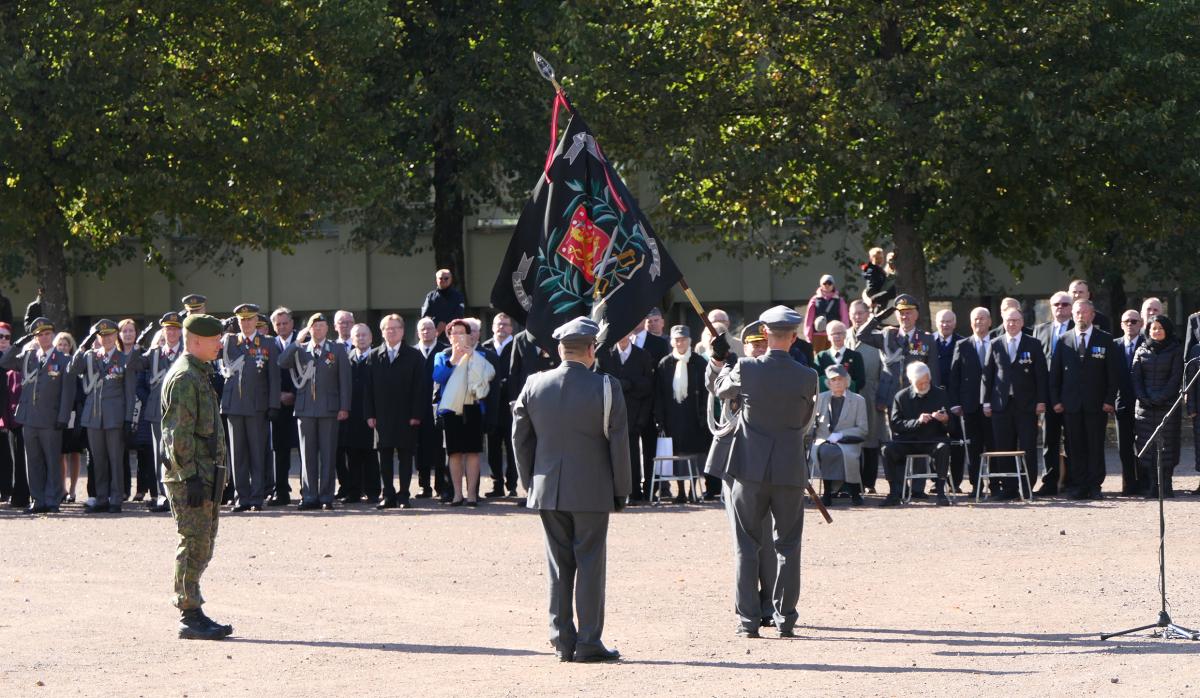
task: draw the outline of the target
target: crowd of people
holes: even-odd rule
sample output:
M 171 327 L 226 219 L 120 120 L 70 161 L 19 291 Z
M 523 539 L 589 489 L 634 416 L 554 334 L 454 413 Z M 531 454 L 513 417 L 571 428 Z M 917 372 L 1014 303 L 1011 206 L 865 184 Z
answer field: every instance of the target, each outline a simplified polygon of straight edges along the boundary
M 1027 329 L 1019 301 L 1004 299 L 996 328 L 989 308 L 973 308 L 965 336 L 952 310 L 937 312 L 932 333 L 920 329 L 917 301 L 893 288 L 894 257 L 875 247 L 862 267 L 866 289 L 858 299 L 840 295 L 833 276 L 825 274 L 805 309 L 803 324 L 789 354 L 817 371 L 821 386 L 808 440 L 813 478 L 824 480 L 824 504 L 844 497 L 859 506 L 875 491 L 881 466 L 889 487 L 882 506 L 899 505 L 908 455 L 928 455 L 934 490 L 912 482 L 911 497 L 948 505 L 948 495 L 983 487 L 992 501 L 1061 494 L 1076 499 L 1100 499 L 1105 470 L 1104 439 L 1109 415 L 1115 416 L 1124 495 L 1156 496 L 1158 458 L 1163 459 L 1163 489 L 1170 498 L 1184 413 L 1200 433 L 1198 387 L 1166 424 L 1156 447 L 1135 458 L 1170 409 L 1200 357 L 1200 313 L 1177 329 L 1156 298 L 1123 313 L 1113 337 L 1082 279 L 1050 297 L 1052 320 Z M 511 406 L 530 375 L 560 363 L 501 313 L 492 318 L 490 338 L 481 341 L 482 322 L 469 316 L 449 270 L 439 270 L 421 308 L 415 342 L 407 343 L 404 318 L 390 313 L 374 329 L 345 310 L 299 318 L 284 306 L 266 314 L 252 302 L 237 305 L 227 323 L 213 380 L 226 426 L 231 473 L 222 499 L 235 513 L 291 504 L 304 511 L 366 501 L 381 509 L 410 507 L 413 499 L 432 498 L 451 506 L 477 506 L 482 498 L 520 497 L 513 451 Z M 29 512 L 51 513 L 76 500 L 80 472 L 86 462 L 86 513 L 120 512 L 132 499 L 159 513 L 170 510 L 161 478 L 160 381 L 182 351 L 181 324 L 186 314 L 207 312 L 205 297 L 194 294 L 140 332 L 133 320 L 99 320 L 80 344 L 29 306 L 23 338 L 15 339 L 12 324 L 0 321 L 0 499 Z M 666 437 L 674 453 L 702 467 L 727 419 L 708 374 L 714 336 L 707 327 L 695 343 L 689 325 L 668 326 L 656 308 L 632 331 L 596 357 L 596 368 L 619 383 L 627 410 L 633 505 L 672 495 L 667 484 L 652 489 L 654 473 L 677 474 L 686 462 L 655 460 Z M 1022 451 L 1029 478 L 1001 477 L 979 482 L 980 455 L 988 451 Z M 723 361 L 732 365 L 763 339 L 746 327 L 737 342 L 728 312 L 709 311 L 706 323 L 734 347 Z M 675 503 L 720 496 L 720 477 L 705 474 L 702 490 L 675 479 Z M 294 450 L 301 459 L 300 493 L 296 497 L 288 478 Z M 491 489 L 481 495 L 481 476 L 491 474 Z M 991 470 L 1013 471 L 994 460 Z M 1042 471 L 1041 488 L 1028 491 Z

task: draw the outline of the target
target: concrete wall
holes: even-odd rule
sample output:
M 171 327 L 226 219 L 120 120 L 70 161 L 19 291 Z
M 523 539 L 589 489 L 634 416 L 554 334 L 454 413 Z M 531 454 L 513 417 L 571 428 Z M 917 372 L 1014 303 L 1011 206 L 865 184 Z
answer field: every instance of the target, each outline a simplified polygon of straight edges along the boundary
M 283 304 L 302 314 L 346 308 L 372 324 L 385 313 L 397 311 L 413 321 L 425 293 L 433 287 L 434 261 L 428 238 L 420 242 L 425 251 L 407 257 L 344 249 L 344 234 L 333 234 L 297 246 L 293 254 L 248 250 L 239 266 L 216 269 L 193 265 L 179 265 L 174 281 L 134 260 L 115 268 L 102 279 L 92 275 L 75 275 L 69 284 L 73 310 L 80 319 L 76 331 L 98 317 L 158 317 L 163 311 L 180 308 L 179 299 L 188 292 L 208 295 L 210 310 L 223 317 L 241 302 L 256 302 L 266 310 Z M 804 305 L 822 273 L 833 273 L 842 289 L 852 288 L 856 296 L 862 285 L 857 268 L 838 268 L 834 253 L 843 248 L 853 260 L 861 258 L 862 242 L 853 236 L 829 239 L 821 252 L 791 271 L 776 270 L 764 259 L 731 259 L 703 245 L 668 241 L 669 250 L 706 308 L 721 307 L 730 311 L 736 322 L 776 302 Z M 1034 302 L 1067 285 L 1068 273 L 1051 261 L 1028 268 L 1019 283 L 999 262 L 989 262 L 988 269 L 995 281 L 990 294 L 980 295 L 962 261 L 951 265 L 936 278 L 930 301 L 949 302 L 959 314 L 964 331 L 968 309 L 980 303 L 995 308 L 1003 294 L 1025 299 L 1031 321 L 1045 320 L 1045 305 Z M 485 307 L 511 232 L 510 227 L 484 227 L 468 232 L 465 247 L 469 306 Z M 27 277 L 4 289 L 19 316 L 33 295 L 36 284 Z M 682 293 L 675 289 L 666 303 L 671 322 L 697 323 Z M 1164 298 L 1170 307 L 1176 299 Z

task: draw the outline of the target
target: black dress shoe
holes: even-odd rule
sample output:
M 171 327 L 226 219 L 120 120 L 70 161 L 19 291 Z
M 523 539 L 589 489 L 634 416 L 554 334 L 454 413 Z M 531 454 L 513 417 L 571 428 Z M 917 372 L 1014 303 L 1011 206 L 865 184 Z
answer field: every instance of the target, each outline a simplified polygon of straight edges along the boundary
M 922 499 L 920 500 L 928 499 L 928 496 L 925 491 L 921 490 L 914 490 L 911 495 L 913 499 Z
M 151 503 L 148 507 L 148 511 L 155 513 L 162 513 L 170 511 L 170 505 L 168 500 L 165 500 L 160 503 Z
M 478 500 L 466 500 L 466 506 L 471 507 L 478 507 L 479 503 Z
M 936 506 L 950 506 L 951 502 L 945 494 L 938 493 L 935 502 Z
M 413 506 L 409 500 L 397 500 L 396 507 L 402 509 L 409 509 Z
M 321 505 L 322 510 L 327 511 L 333 511 L 335 507 L 332 502 L 328 502 Z
M 394 498 L 385 498 L 377 504 L 375 508 L 378 510 L 382 510 L 391 508 L 395 508 L 397 504 Z
M 851 501 L 852 505 L 856 506 L 860 506 L 864 504 L 863 496 L 857 492 L 851 495 Z
M 486 493 L 485 497 L 489 499 L 500 498 L 504 497 L 505 495 L 503 488 L 499 487 L 495 487 L 490 492 Z
M 33 515 L 36 514 L 45 513 L 45 509 L 40 505 L 32 504 L 22 510 L 22 513 Z
M 889 494 L 879 505 L 881 507 L 896 507 L 901 505 L 901 501 L 899 497 L 894 495 Z
M 114 514 L 118 514 L 122 512 L 122 508 L 120 504 L 116 505 L 110 505 L 107 510 L 107 513 Z
M 282 506 L 289 505 L 292 501 L 289 494 L 280 496 L 280 495 L 275 496 L 268 500 L 267 505 L 270 506 Z
M 249 504 L 240 504 L 234 507 L 233 507 L 232 511 L 238 513 L 247 511 L 251 508 Z
M 773 618 L 769 616 L 767 616 L 760 619 L 760 627 L 775 627 L 775 622 Z
M 256 505 L 251 505 L 249 510 L 252 512 L 262 512 L 263 510 L 263 506 L 259 504 L 254 504 Z
M 99 502 L 93 505 L 85 504 L 84 509 L 85 513 L 91 514 L 108 512 L 109 506 L 108 502 L 101 503 Z
M 43 508 L 42 513 L 55 514 L 60 513 L 60 509 L 58 505 L 48 505 Z
M 735 635 L 740 638 L 753 639 L 759 639 L 761 636 L 757 628 L 748 628 L 739 625 L 735 632 Z
M 560 662 L 572 662 L 574 659 L 574 650 L 557 648 L 555 650 L 555 655 Z
M 433 495 L 431 490 L 428 488 L 422 488 L 421 492 L 415 495 L 414 498 L 421 499 L 425 499 L 432 498 Z
M 1038 496 L 1045 497 L 1051 497 L 1058 496 L 1059 492 L 1057 486 L 1053 486 L 1048 484 L 1044 484 L 1034 493 Z
M 449 502 L 449 506 L 454 507 L 460 507 L 464 505 L 466 500 L 457 500 Z
M 310 501 L 308 502 L 301 502 L 297 507 L 297 511 L 305 511 L 318 510 L 321 506 L 320 502 L 316 501 Z
M 794 628 L 780 628 L 779 632 L 779 636 L 783 638 L 793 638 L 797 637 Z
M 517 489 L 514 487 L 508 489 L 507 494 L 508 497 L 516 498 L 518 495 Z M 1200 490 L 1197 491 L 1200 493 Z
M 598 650 L 589 650 L 582 652 L 577 648 L 573 662 L 580 663 L 588 663 L 617 661 L 620 657 L 620 653 L 616 650 L 610 650 L 602 647 Z

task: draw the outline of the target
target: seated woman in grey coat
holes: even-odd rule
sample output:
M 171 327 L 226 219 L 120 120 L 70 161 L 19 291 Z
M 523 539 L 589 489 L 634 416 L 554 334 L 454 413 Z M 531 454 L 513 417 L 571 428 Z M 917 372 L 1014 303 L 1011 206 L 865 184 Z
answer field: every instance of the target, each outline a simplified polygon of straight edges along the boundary
M 824 479 L 825 485 L 822 500 L 827 507 L 832 506 L 832 495 L 844 482 L 854 505 L 862 505 L 861 480 L 861 447 L 869 427 L 866 400 L 859 395 L 849 391 L 850 377 L 844 366 L 836 364 L 827 367 L 824 372 L 829 390 L 819 393 L 816 403 L 815 436 L 812 448 L 813 477 Z

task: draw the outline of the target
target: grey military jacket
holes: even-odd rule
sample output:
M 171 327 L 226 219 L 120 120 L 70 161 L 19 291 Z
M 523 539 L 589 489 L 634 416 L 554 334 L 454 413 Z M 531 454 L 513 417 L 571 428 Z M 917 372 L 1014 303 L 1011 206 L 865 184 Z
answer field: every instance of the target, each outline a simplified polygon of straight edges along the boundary
M 226 335 L 223 340 L 220 358 L 222 374 L 225 378 L 221 398 L 220 410 L 222 414 L 248 416 L 265 413 L 269 409 L 278 409 L 280 405 L 280 389 L 281 375 L 277 367 L 277 344 L 273 339 L 257 332 L 252 339 L 247 339 L 240 334 Z
M 145 419 L 152 422 L 161 421 L 162 411 L 161 390 L 163 381 L 174 360 L 179 358 L 183 351 L 182 340 L 174 351 L 174 359 L 168 360 L 165 347 L 156 347 L 142 354 L 142 368 L 145 374 L 144 378 L 149 387 L 149 391 L 143 403 L 142 410 Z
M 804 444 L 805 436 L 812 424 L 818 381 L 816 371 L 797 362 L 786 351 L 772 350 L 761 357 L 740 359 L 734 367 L 724 369 L 716 380 L 716 395 L 723 400 L 741 399 L 741 407 L 727 466 L 727 475 L 739 480 L 769 484 L 802 487 L 808 483 L 808 470 Z
M 58 424 L 68 424 L 74 404 L 76 388 L 76 381 L 69 375 L 70 357 L 53 348 L 41 363 L 38 359 L 38 347 L 36 343 L 25 351 L 20 347 L 13 346 L 0 357 L 0 368 L 18 371 L 21 375 L 22 388 L 14 420 L 23 426 L 36 429 L 53 428 Z
M 610 512 L 614 510 L 614 498 L 628 496 L 632 489 L 626 408 L 620 384 L 590 370 L 580 363 L 568 360 L 556 368 L 530 375 L 513 406 L 514 455 L 523 486 L 529 491 L 527 502 L 528 508 L 571 512 Z M 604 432 L 604 380 L 610 380 L 611 396 L 607 437 Z
M 912 341 L 902 335 L 897 327 L 888 326 L 881 329 L 876 329 L 880 324 L 879 318 L 873 317 L 855 332 L 855 341 L 874 347 L 880 351 L 883 364 L 883 371 L 890 374 L 888 382 L 881 379 L 877 392 L 877 400 L 881 398 L 890 405 L 896 393 L 910 385 L 905 371 L 908 364 L 919 361 L 924 363 L 929 368 L 933 385 L 942 385 L 934 336 L 930 333 L 918 329 L 914 330 Z
M 141 353 L 123 353 L 118 347 L 106 358 L 101 358 L 94 348 L 90 350 L 79 349 L 71 359 L 70 374 L 81 376 L 86 397 L 81 416 L 81 425 L 86 428 L 101 429 L 121 428 L 125 423 L 133 421 L 137 375 L 141 368 Z
M 726 479 L 729 455 L 737 428 L 737 415 L 740 408 L 740 399 L 721 400 L 721 421 L 718 425 L 710 405 L 708 412 L 710 419 L 709 429 L 713 432 L 713 439 L 706 460 L 704 470 L 705 474 Z M 716 382 L 720 375 L 729 366 L 723 366 L 719 369 L 709 361 L 706 365 L 706 389 L 715 396 L 717 392 Z
M 296 390 L 294 413 L 296 417 L 314 417 L 323 418 L 336 417 L 337 411 L 350 411 L 352 396 L 352 378 L 349 358 L 343 345 L 327 338 L 322 349 L 316 349 L 311 340 L 302 345 L 294 341 L 278 357 L 278 367 L 291 371 Z

